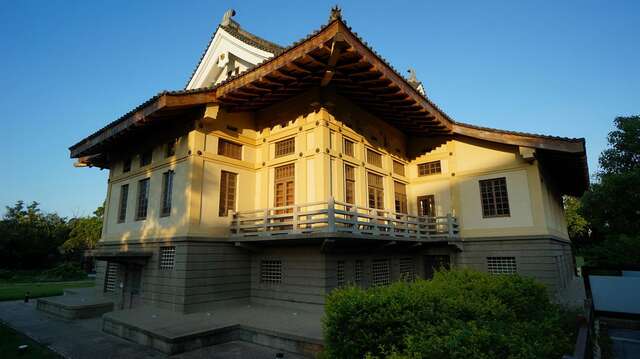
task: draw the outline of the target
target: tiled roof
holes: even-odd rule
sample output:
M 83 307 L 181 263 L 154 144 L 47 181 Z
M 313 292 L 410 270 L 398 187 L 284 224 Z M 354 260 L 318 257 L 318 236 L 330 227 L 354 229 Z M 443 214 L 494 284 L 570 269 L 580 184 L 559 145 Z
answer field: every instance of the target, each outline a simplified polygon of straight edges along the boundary
M 474 129 L 483 131 L 487 131 L 512 135 L 522 136 L 529 137 L 534 137 L 552 140 L 566 141 L 571 142 L 583 142 L 585 138 L 573 138 L 541 134 L 525 132 L 517 131 L 512 131 L 480 126 L 470 124 L 461 122 L 454 122 L 455 124 L 466 127 Z

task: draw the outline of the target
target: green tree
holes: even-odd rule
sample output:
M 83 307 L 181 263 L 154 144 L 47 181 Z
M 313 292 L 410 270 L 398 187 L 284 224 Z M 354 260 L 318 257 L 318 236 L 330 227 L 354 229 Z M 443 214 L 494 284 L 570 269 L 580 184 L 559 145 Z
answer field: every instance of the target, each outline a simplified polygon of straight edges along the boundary
M 81 217 L 72 219 L 69 223 L 71 229 L 70 231 L 68 240 L 63 243 L 62 248 L 65 253 L 76 253 L 81 252 L 87 249 L 94 249 L 101 236 L 104 211 L 104 204 L 95 210 L 92 216 Z
M 601 170 L 598 174 L 596 183 L 592 184 L 590 190 L 585 193 L 581 199 L 581 207 L 580 212 L 590 224 L 596 242 L 595 246 L 585 252 L 585 258 L 589 264 L 639 264 L 640 260 L 638 256 L 629 258 L 629 254 L 640 253 L 640 116 L 615 118 L 616 129 L 609 134 L 608 138 L 609 146 L 601 155 L 599 159 Z
M 60 259 L 58 248 L 68 237 L 69 231 L 66 220 L 54 213 L 42 213 L 37 202 L 25 205 L 24 201 L 18 201 L 13 207 L 6 207 L 6 212 L 0 223 L 0 267 L 8 269 L 28 269 L 45 268 L 50 266 Z
M 589 223 L 581 214 L 581 204 L 580 200 L 574 197 L 566 196 L 563 199 L 565 214 L 569 236 L 574 244 L 584 244 L 589 238 L 590 227 Z

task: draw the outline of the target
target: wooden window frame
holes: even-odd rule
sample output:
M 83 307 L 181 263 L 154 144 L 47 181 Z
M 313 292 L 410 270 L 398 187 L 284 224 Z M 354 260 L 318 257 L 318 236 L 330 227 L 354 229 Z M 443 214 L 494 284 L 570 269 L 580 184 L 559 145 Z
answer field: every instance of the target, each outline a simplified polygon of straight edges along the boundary
M 436 160 L 418 164 L 418 176 L 421 177 L 439 174 L 443 173 L 442 172 L 442 167 L 441 162 L 440 160 Z
M 377 167 L 382 168 L 383 166 L 383 154 L 367 147 L 366 152 L 366 161 L 367 163 Z
M 149 193 L 150 185 L 150 178 L 146 178 L 138 181 L 138 187 L 136 213 L 136 221 L 144 220 L 147 218 L 148 212 Z
M 418 214 L 419 216 L 428 217 L 435 217 L 436 215 L 436 211 L 435 196 L 434 194 L 431 194 L 427 195 L 422 195 L 417 197 L 417 201 L 416 201 L 418 209 Z M 433 213 L 429 214 L 430 213 L 424 213 L 421 209 L 420 202 L 424 199 L 430 198 L 429 197 L 433 198 Z
M 172 192 L 175 172 L 172 169 L 163 173 L 162 189 L 161 202 L 160 217 L 165 217 L 170 216 L 171 212 L 172 204 Z
M 393 160 L 393 173 L 397 175 L 404 176 L 405 176 L 406 171 L 405 170 L 405 164 L 399 161 L 395 160 Z
M 396 213 L 407 214 L 408 212 L 408 203 L 406 189 L 406 184 L 398 181 L 394 181 L 394 209 Z M 402 187 L 401 191 L 397 190 Z
M 243 145 L 235 142 L 233 142 L 223 138 L 219 138 L 218 143 L 218 155 L 239 160 L 242 160 Z
M 119 204 L 118 209 L 118 218 L 117 222 L 120 223 L 124 223 L 126 220 L 127 205 L 128 199 L 129 188 L 129 184 L 124 184 L 120 186 Z
M 481 205 L 483 218 L 490 218 L 511 217 L 507 186 L 506 177 L 498 177 L 489 179 L 481 180 L 479 182 Z
M 274 158 L 284 157 L 285 156 L 290 155 L 295 153 L 295 137 L 290 137 L 285 139 L 275 142 L 274 147 Z
M 226 217 L 229 215 L 229 211 L 236 211 L 237 195 L 237 184 L 238 174 L 231 172 L 222 170 L 220 177 L 220 190 L 219 207 L 219 211 L 218 215 L 221 217 Z
M 274 168 L 274 207 L 279 207 L 290 206 L 295 204 L 295 163 L 290 163 L 280 166 Z M 286 210 L 280 213 L 288 213 L 292 210 Z
M 367 192 L 368 196 L 367 198 L 368 202 L 367 203 L 369 208 L 384 210 L 384 176 L 378 174 L 370 171 L 367 171 Z M 380 184 L 372 183 L 371 179 L 375 177 L 376 178 L 380 178 Z M 373 199 L 373 205 L 371 204 Z
M 356 204 L 356 167 L 349 164 L 344 164 L 344 202 L 351 204 Z
M 355 157 L 355 141 L 352 140 L 348 138 L 343 138 L 343 154 L 351 157 Z

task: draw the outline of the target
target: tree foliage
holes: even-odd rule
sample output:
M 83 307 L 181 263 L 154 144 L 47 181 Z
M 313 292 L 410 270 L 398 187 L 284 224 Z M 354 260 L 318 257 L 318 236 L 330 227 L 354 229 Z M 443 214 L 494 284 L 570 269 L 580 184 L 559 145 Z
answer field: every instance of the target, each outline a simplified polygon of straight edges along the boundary
M 565 196 L 563 199 L 564 205 L 565 216 L 567 224 L 569 237 L 576 244 L 584 243 L 588 239 L 590 230 L 590 224 L 581 214 L 581 204 L 580 200 L 574 197 Z
M 629 258 L 627 254 L 640 252 L 640 116 L 616 117 L 615 122 L 616 129 L 609 134 L 608 138 L 609 146 L 601 155 L 599 159 L 601 170 L 597 176 L 597 182 L 591 185 L 591 189 L 582 196 L 580 213 L 590 224 L 596 244 L 591 249 L 586 251 L 585 259 L 591 264 L 640 264 L 640 256 Z
M 90 216 L 75 218 L 69 221 L 70 231 L 68 240 L 63 243 L 62 248 L 66 253 L 78 252 L 95 248 L 95 247 L 101 236 L 104 210 L 104 206 L 100 206 L 94 212 L 93 216 Z
M 10 269 L 26 269 L 45 268 L 54 264 L 61 256 L 58 248 L 67 238 L 70 231 L 65 219 L 53 213 L 42 213 L 37 202 L 33 202 L 25 206 L 24 201 L 19 201 L 12 207 L 7 207 L 6 212 L 0 224 L 0 262 L 3 268 Z

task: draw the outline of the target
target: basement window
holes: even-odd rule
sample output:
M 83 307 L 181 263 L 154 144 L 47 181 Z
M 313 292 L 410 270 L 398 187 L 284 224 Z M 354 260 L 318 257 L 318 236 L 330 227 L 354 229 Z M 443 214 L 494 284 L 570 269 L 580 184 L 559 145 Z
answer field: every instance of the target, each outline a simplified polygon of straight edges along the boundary
M 159 269 L 164 270 L 169 270 L 174 269 L 175 263 L 175 257 L 176 249 L 173 245 L 168 247 L 160 247 Z
M 516 261 L 515 257 L 487 257 L 487 269 L 489 273 L 494 274 L 513 274 L 517 273 Z
M 340 287 L 344 285 L 346 281 L 345 280 L 345 262 L 343 261 L 338 261 L 336 265 L 336 278 L 337 286 Z
M 373 261 L 372 266 L 372 286 L 381 286 L 390 284 L 391 280 L 390 269 L 390 259 L 379 259 Z
M 407 257 L 409 258 L 401 258 L 400 260 L 399 267 L 400 277 L 402 280 L 411 281 L 415 280 L 416 274 L 414 262 L 413 258 Z
M 118 272 L 119 267 L 117 262 L 107 262 L 105 273 L 104 292 L 115 292 Z
M 262 260 L 260 266 L 260 283 L 279 284 L 282 282 L 282 260 Z
M 363 261 L 361 260 L 356 260 L 354 264 L 354 282 L 359 285 L 363 283 Z

